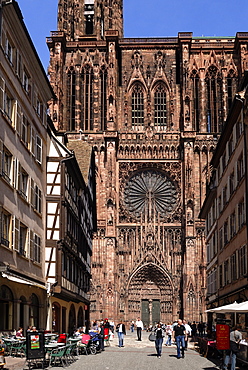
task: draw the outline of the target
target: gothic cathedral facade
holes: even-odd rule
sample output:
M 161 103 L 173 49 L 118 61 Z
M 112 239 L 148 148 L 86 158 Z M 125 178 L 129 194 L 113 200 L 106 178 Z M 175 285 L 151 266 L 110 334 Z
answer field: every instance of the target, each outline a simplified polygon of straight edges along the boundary
M 237 33 L 235 37 L 194 37 L 189 31 L 170 38 L 123 38 L 123 0 L 58 0 L 58 28 L 47 40 L 50 53 L 49 76 L 58 100 L 51 101 L 49 108 L 55 125 L 58 130 L 66 133 L 69 141 L 82 140 L 89 142 L 93 146 L 96 164 L 97 218 L 97 231 L 93 237 L 92 274 L 90 316 L 92 320 L 107 317 L 113 320 L 123 319 L 128 322 L 141 316 L 146 326 L 159 320 L 166 322 L 183 316 L 188 320 L 205 320 L 206 280 L 206 263 L 204 223 L 198 216 L 205 197 L 207 180 L 211 170 L 209 164 L 218 139 L 244 71 L 248 66 L 248 33 Z

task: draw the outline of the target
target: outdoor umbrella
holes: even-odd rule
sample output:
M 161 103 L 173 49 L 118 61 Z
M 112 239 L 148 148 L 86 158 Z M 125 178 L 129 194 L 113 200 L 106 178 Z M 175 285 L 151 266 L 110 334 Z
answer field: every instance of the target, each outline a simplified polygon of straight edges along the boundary
M 248 301 L 244 301 L 246 302 L 243 302 L 239 304 L 238 305 L 238 306 L 235 311 L 236 312 L 238 313 L 239 312 L 243 313 L 248 312 Z
M 220 313 L 233 312 L 237 312 L 234 310 L 237 310 L 239 306 L 239 304 L 235 301 L 234 303 L 226 305 L 211 309 L 205 311 L 205 312 Z

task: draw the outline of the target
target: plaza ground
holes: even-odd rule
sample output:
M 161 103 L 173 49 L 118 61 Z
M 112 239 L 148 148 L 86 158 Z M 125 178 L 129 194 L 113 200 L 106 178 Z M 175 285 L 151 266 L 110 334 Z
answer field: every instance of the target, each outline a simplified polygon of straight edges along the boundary
M 176 346 L 174 345 L 168 347 L 163 344 L 162 358 L 157 358 L 154 342 L 150 342 L 148 339 L 149 333 L 142 331 L 142 342 L 137 341 L 136 332 L 132 333 L 128 332 L 124 339 L 124 348 L 118 348 L 118 341 L 116 332 L 114 339 L 110 342 L 110 346 L 105 348 L 104 352 L 93 355 L 80 355 L 78 360 L 73 363 L 69 366 L 70 370 L 92 369 L 97 370 L 157 370 L 165 369 L 172 370 L 214 370 L 219 369 L 219 364 L 201 356 L 194 348 L 194 344 L 190 343 L 184 359 L 177 359 L 176 354 Z M 5 368 L 11 370 L 17 370 L 28 369 L 28 366 L 24 359 L 18 358 L 6 357 L 7 362 Z M 56 370 L 60 369 L 63 367 L 59 366 L 52 369 Z

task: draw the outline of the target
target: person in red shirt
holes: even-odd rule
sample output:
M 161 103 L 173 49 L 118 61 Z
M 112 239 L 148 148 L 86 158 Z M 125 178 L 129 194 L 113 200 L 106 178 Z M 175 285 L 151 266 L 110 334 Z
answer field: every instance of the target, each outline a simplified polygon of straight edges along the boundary
M 23 336 L 23 328 L 19 327 L 18 331 L 17 331 L 15 336 L 18 338 L 24 337 Z

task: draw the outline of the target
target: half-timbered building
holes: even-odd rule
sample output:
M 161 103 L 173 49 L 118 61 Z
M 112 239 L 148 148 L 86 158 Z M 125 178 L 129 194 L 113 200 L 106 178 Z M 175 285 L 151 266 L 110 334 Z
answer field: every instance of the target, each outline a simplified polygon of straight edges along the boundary
M 89 315 L 89 291 L 91 275 L 92 237 L 95 228 L 95 171 L 92 147 L 88 144 L 80 140 L 76 140 L 69 149 L 63 143 L 63 135 L 59 137 L 51 129 L 49 144 L 49 152 L 47 164 L 47 225 L 46 248 L 46 277 L 48 285 L 49 299 L 47 329 L 56 332 L 64 332 L 72 334 L 76 327 L 88 327 Z M 77 162 L 77 154 L 79 150 L 83 159 Z

